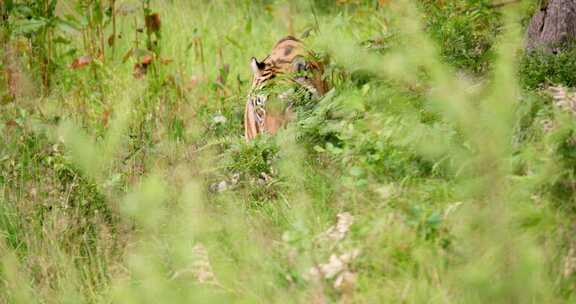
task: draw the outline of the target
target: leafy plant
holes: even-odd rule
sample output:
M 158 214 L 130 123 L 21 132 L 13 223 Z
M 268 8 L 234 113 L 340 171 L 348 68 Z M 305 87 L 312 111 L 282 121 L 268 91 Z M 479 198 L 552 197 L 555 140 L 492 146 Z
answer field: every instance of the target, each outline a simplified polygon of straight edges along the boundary
M 576 78 L 572 72 L 576 66 L 576 58 L 575 60 L 576 49 L 566 51 L 556 54 L 552 54 L 544 52 L 536 51 L 524 55 L 520 68 L 520 75 L 523 86 L 530 89 L 534 89 L 547 84 L 562 85 L 571 87 L 576 86 Z

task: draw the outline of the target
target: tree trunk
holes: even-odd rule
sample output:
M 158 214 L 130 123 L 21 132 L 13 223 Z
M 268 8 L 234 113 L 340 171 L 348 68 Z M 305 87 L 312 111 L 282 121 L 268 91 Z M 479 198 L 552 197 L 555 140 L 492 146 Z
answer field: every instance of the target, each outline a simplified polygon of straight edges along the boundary
M 533 16 L 527 31 L 527 39 L 526 50 L 531 51 L 539 49 L 551 53 L 556 53 L 567 47 L 571 46 L 576 40 L 576 0 L 550 0 Z

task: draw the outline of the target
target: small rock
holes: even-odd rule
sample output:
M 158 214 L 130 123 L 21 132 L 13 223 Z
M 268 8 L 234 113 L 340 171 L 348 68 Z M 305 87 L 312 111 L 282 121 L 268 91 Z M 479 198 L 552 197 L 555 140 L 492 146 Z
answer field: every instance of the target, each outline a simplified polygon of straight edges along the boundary
M 210 191 L 215 192 L 222 192 L 228 189 L 229 187 L 227 182 L 225 181 L 219 181 L 221 182 L 211 184 L 209 187 Z
M 212 120 L 214 124 L 218 125 L 219 124 L 225 124 L 227 121 L 226 117 L 220 114 L 216 114 L 218 115 L 213 116 Z

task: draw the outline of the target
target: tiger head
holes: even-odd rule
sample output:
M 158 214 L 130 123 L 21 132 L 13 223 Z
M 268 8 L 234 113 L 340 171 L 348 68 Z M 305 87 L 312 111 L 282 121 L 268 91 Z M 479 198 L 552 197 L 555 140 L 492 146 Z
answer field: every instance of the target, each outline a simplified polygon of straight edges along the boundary
M 250 64 L 253 74 L 252 84 L 245 109 L 244 120 L 246 140 L 251 140 L 261 133 L 273 134 L 290 120 L 293 115 L 293 107 L 312 100 L 316 100 L 325 94 L 328 85 L 322 80 L 323 68 L 321 63 L 313 59 L 310 53 L 306 51 L 301 41 L 293 37 L 289 36 L 280 40 L 265 59 L 260 61 L 253 57 Z

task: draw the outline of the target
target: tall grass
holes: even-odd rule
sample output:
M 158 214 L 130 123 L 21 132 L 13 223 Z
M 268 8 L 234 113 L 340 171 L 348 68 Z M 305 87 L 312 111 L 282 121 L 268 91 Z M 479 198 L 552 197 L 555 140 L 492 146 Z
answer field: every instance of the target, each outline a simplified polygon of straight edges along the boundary
M 156 47 L 146 50 L 146 30 L 140 1 L 112 1 L 117 13 L 114 29 L 102 21 L 99 37 L 119 33 L 112 46 L 104 47 L 104 56 L 77 70 L 67 65 L 85 54 L 86 35 L 82 27 L 65 36 L 70 41 L 55 48 L 49 95 L 14 95 L 0 106 L 0 303 L 160 303 L 216 302 L 377 303 L 482 303 L 571 302 L 574 288 L 573 193 L 573 123 L 570 114 L 553 105 L 543 90 L 521 87 L 517 71 L 522 45 L 523 3 L 494 10 L 487 2 L 377 1 L 211 1 L 150 1 L 150 11 L 159 13 L 161 24 Z M 263 58 L 275 41 L 287 34 L 308 33 L 305 44 L 330 61 L 326 76 L 334 88 L 312 108 L 298 109 L 298 119 L 277 135 L 246 143 L 241 135 L 243 107 L 250 81 L 249 58 Z M 12 59 L 24 76 L 40 84 L 42 80 L 26 62 L 34 53 L 24 50 Z M 154 59 L 143 78 L 133 78 L 134 67 L 151 51 Z M 56 10 L 58 16 L 74 15 L 75 1 L 59 1 Z M 2 53 L 25 42 L 28 37 L 10 33 Z M 464 22 L 470 32 L 461 35 L 453 31 Z M 462 38 L 460 50 L 449 42 Z M 464 12 L 456 22 L 449 15 Z M 554 127 L 543 130 L 543 120 Z

